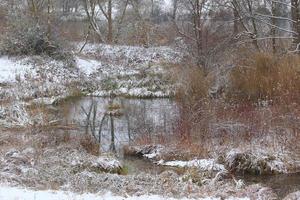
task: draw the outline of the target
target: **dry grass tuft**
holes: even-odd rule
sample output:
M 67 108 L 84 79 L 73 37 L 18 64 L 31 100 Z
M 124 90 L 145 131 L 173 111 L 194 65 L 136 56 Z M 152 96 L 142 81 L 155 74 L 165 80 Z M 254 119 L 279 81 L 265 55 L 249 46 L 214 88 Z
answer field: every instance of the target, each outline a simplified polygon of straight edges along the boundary
M 252 101 L 256 102 L 260 100 L 270 100 L 278 102 L 297 102 L 300 98 L 300 58 L 295 55 L 287 55 L 283 57 L 274 57 L 273 55 L 260 53 L 253 56 L 249 56 L 247 59 L 243 60 L 239 63 L 239 66 L 234 69 L 231 74 L 231 88 L 226 92 L 229 98 L 241 101 Z
M 192 130 L 195 126 L 195 124 L 199 124 L 203 125 L 201 129 L 198 129 L 201 135 L 205 135 L 205 128 L 207 124 L 205 122 L 206 117 L 203 114 L 204 107 L 207 107 L 208 103 L 208 94 L 210 83 L 202 70 L 197 67 L 189 67 L 182 69 L 179 73 L 180 75 L 178 79 L 180 80 L 181 84 L 176 93 L 176 99 L 178 106 L 180 114 L 180 118 L 178 124 L 178 130 L 177 128 L 178 135 L 184 143 L 190 143 Z
M 90 154 L 97 156 L 100 154 L 100 145 L 92 138 L 90 137 L 92 136 L 87 135 L 85 136 L 83 136 L 80 140 L 80 145 Z

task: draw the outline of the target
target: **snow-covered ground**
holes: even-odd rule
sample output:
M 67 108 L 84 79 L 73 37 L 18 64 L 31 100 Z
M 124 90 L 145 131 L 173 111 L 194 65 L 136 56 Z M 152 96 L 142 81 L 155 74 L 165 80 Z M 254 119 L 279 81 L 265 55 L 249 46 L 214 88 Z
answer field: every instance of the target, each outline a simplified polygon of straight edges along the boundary
M 73 67 L 64 62 L 38 56 L 24 57 L 0 57 L 0 85 L 10 85 L 9 89 L 5 88 L 1 88 L 0 96 L 7 99 L 11 96 L 18 96 L 19 99 L 64 96 L 72 95 L 74 91 L 97 96 L 108 96 L 111 94 L 135 97 L 166 97 L 174 95 L 175 86 L 173 81 L 171 81 L 170 71 L 168 69 L 169 65 L 175 64 L 181 61 L 182 55 L 168 47 L 147 48 L 131 46 L 116 46 L 96 44 L 88 44 L 83 51 L 83 52 L 75 56 L 75 62 Z M 75 44 L 77 51 L 81 44 Z
M 70 192 L 56 191 L 36 191 L 17 188 L 5 187 L 0 187 L 0 199 L 3 200 L 176 200 L 173 198 L 167 198 L 160 196 L 149 196 L 145 195 L 132 197 L 126 197 L 116 196 L 108 192 L 109 193 L 103 194 L 87 194 L 89 193 L 82 194 L 78 194 Z M 218 200 L 221 198 L 206 198 L 202 200 Z M 188 198 L 182 198 L 182 200 L 188 200 Z

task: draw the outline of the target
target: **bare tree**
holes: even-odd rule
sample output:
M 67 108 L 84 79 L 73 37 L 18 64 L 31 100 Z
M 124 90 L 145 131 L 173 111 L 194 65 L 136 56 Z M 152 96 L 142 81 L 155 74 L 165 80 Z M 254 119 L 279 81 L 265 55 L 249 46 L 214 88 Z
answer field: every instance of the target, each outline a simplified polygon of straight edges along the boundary
M 293 37 L 294 35 L 293 46 L 295 47 L 296 51 L 299 51 L 300 39 L 300 17 L 299 4 L 300 4 L 299 0 L 291 0 L 291 14 L 293 23 L 292 28 L 293 26 Z

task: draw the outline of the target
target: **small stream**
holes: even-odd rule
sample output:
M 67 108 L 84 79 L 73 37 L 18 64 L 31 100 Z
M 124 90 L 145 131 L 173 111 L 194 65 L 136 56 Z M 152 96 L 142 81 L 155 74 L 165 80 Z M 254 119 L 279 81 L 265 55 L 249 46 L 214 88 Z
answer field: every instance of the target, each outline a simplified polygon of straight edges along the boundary
M 172 139 L 179 115 L 178 108 L 173 100 L 169 99 L 135 99 L 117 98 L 113 99 L 94 97 L 82 97 L 84 98 L 70 100 L 64 103 L 60 106 L 64 117 L 64 123 L 69 124 L 75 124 L 78 129 L 74 134 L 81 134 L 94 132 L 95 139 L 101 143 L 102 152 L 113 150 L 122 158 L 124 163 L 128 168 L 128 174 L 134 174 L 142 172 L 153 174 L 159 174 L 166 170 L 173 169 L 156 165 L 148 160 L 139 158 L 127 157 L 122 157 L 122 149 L 124 145 L 137 144 L 135 143 L 143 144 L 168 141 L 171 137 Z M 300 191 L 300 173 L 297 174 L 262 176 L 245 175 L 236 177 L 244 180 L 246 184 L 260 183 L 273 189 L 281 199 L 291 192 Z M 94 128 L 87 129 L 87 122 Z M 111 132 L 113 126 L 115 131 Z

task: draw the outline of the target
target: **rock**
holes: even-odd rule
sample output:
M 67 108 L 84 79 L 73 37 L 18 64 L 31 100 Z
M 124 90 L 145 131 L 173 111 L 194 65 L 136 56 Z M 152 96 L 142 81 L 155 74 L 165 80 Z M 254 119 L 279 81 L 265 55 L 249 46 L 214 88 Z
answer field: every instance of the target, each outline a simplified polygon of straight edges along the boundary
M 299 191 L 292 193 L 288 195 L 283 199 L 285 200 L 299 200 L 300 198 L 300 191 Z

